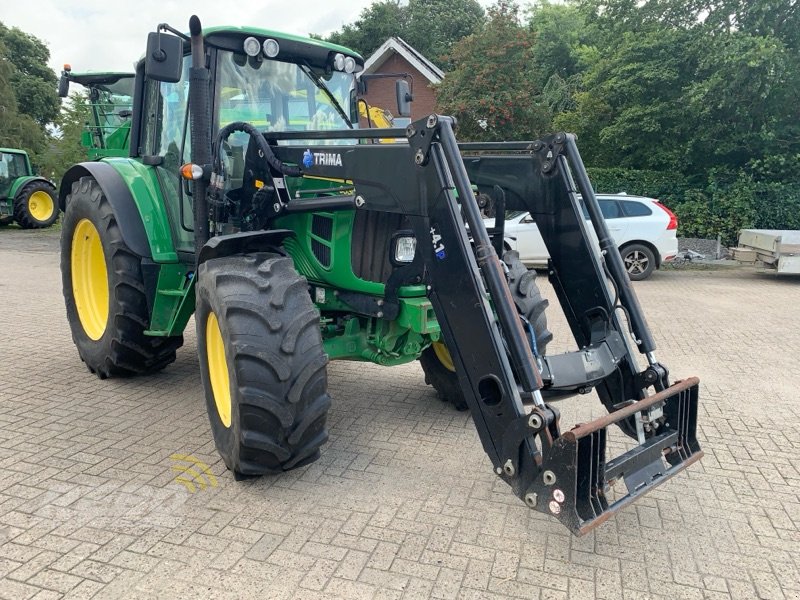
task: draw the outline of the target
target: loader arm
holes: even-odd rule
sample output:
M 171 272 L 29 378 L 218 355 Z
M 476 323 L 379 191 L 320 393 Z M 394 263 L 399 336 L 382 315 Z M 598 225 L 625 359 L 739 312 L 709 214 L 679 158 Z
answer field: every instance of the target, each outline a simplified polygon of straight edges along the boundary
M 633 290 L 611 241 L 572 136 L 560 133 L 529 144 L 522 150 L 515 144 L 458 149 L 451 118 L 432 115 L 403 129 L 267 133 L 258 148 L 266 155 L 263 177 L 272 177 L 275 190 L 285 190 L 286 174 L 349 181 L 355 186 L 352 195 L 295 200 L 282 193 L 273 205 L 274 217 L 309 206 L 402 213 L 410 217 L 425 268 L 428 293 L 483 446 L 495 470 L 530 507 L 554 516 L 578 535 L 587 532 L 615 512 L 701 457 L 695 434 L 699 382 L 694 378 L 669 386 L 667 370 L 655 360 L 655 345 Z M 565 355 L 546 357 L 537 355 L 511 297 L 503 267 L 484 224 L 470 184 L 500 189 L 508 208 L 528 209 L 536 216 L 552 258 L 551 277 L 579 350 Z M 541 391 L 558 388 L 587 392 L 595 387 L 610 415 L 562 433 L 557 410 L 545 402 Z M 614 459 L 606 457 L 606 431 L 614 423 L 639 444 Z M 406 134 L 409 144 L 375 145 L 331 145 L 337 139 L 368 139 L 398 137 Z M 628 491 L 615 500 L 606 496 L 612 482 L 623 481 Z M 594 227 L 600 241 L 599 250 L 589 240 L 586 226 Z M 583 217 L 579 192 L 590 216 L 590 226 Z M 636 352 L 645 357 L 648 366 L 639 369 Z M 631 324 L 634 343 L 630 342 L 626 322 Z

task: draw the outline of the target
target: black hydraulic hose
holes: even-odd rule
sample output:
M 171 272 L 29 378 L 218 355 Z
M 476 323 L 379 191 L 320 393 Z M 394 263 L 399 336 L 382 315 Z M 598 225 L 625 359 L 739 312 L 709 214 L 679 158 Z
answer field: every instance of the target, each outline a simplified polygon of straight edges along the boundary
M 221 145 L 233 132 L 240 131 L 248 134 L 256 143 L 263 156 L 271 167 L 283 175 L 293 177 L 298 177 L 302 175 L 302 170 L 296 166 L 287 166 L 275 155 L 271 147 L 264 137 L 255 127 L 248 123 L 244 122 L 233 122 L 222 128 L 218 133 L 214 147 L 214 166 L 213 171 L 219 173 L 221 169 Z
M 210 90 L 210 73 L 205 64 L 205 55 L 201 24 L 197 16 L 193 15 L 189 22 L 191 41 L 192 64 L 189 75 L 190 83 L 189 102 L 191 118 L 191 157 L 194 164 L 205 165 L 210 163 L 211 129 Z M 207 191 L 208 185 L 204 178 L 193 180 L 193 212 L 195 251 L 195 261 L 199 260 L 201 250 L 210 237 Z
M 655 350 L 656 346 L 642 309 L 627 273 L 621 256 L 607 226 L 598 202 L 593 190 L 572 134 L 567 134 L 565 146 L 569 162 L 575 167 L 572 172 L 598 238 L 600 248 L 604 253 L 609 272 L 615 282 L 622 305 L 624 306 L 641 353 L 646 354 Z M 564 156 L 559 156 L 559 166 L 566 177 L 569 168 Z
M 542 388 L 543 383 L 515 305 L 507 285 L 505 272 L 495 251 L 481 216 L 456 140 L 450 119 L 439 117 L 440 129 L 439 140 L 444 151 L 444 158 L 454 179 L 455 187 L 461 201 L 462 211 L 470 230 L 474 243 L 477 262 L 483 273 L 515 367 L 520 378 L 520 383 L 525 391 L 532 392 Z M 432 156 L 436 157 L 435 146 L 431 146 Z

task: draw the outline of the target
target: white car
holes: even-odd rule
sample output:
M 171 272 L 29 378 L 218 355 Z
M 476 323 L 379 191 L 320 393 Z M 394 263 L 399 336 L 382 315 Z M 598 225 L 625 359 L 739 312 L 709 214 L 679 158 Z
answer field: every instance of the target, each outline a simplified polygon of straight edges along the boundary
M 630 279 L 636 281 L 645 279 L 664 262 L 673 259 L 679 250 L 676 233 L 678 222 L 675 214 L 655 199 L 623 194 L 597 195 L 601 210 L 611 234 L 619 248 Z M 549 255 L 537 226 L 528 212 L 510 211 L 506 213 L 505 234 L 505 246 L 509 249 L 518 251 L 523 263 L 530 267 L 546 266 Z M 484 220 L 487 227 L 494 227 L 494 218 Z M 588 217 L 584 206 L 584 216 Z

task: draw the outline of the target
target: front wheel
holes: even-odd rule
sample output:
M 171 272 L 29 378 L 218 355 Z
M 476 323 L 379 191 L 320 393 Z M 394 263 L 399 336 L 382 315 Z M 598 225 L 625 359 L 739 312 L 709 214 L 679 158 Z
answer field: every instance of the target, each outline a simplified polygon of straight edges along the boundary
M 43 228 L 51 226 L 58 218 L 58 208 L 54 187 L 46 181 L 38 180 L 29 183 L 21 189 L 14 199 L 14 218 L 21 227 L 26 229 Z
M 101 378 L 149 373 L 160 370 L 175 360 L 177 348 L 184 342 L 181 336 L 165 338 L 144 335 L 150 321 L 140 257 L 129 248 L 122 237 L 114 211 L 96 180 L 85 176 L 74 183 L 67 201 L 61 237 L 61 264 L 63 291 L 72 337 L 81 358 L 90 370 Z
M 549 303 L 542 296 L 535 281 L 536 272 L 525 267 L 516 251 L 507 251 L 502 258 L 508 268 L 508 285 L 519 313 L 529 321 L 534 331 L 537 348 L 541 356 L 545 354 L 546 347 L 553 337 L 547 326 L 546 309 Z M 453 404 L 456 409 L 462 411 L 468 409 L 450 353 L 443 342 L 435 342 L 421 354 L 419 359 L 425 375 L 425 381 L 434 388 L 441 399 Z
M 196 315 L 199 359 L 207 409 L 216 446 L 227 467 L 237 476 L 251 476 L 285 471 L 310 463 L 319 457 L 321 447 L 329 438 L 324 424 L 331 401 L 327 391 L 327 356 L 323 350 L 318 312 L 309 295 L 307 282 L 295 270 L 291 259 L 273 254 L 254 254 L 208 260 L 198 268 Z

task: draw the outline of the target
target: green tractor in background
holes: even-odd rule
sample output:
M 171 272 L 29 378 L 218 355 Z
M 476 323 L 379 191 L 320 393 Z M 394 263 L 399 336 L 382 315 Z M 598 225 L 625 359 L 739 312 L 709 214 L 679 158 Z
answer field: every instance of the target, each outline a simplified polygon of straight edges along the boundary
M 58 92 L 60 97 L 67 97 L 71 83 L 76 83 L 87 89 L 91 118 L 85 125 L 80 144 L 86 148 L 89 160 L 97 160 L 103 157 L 123 157 L 129 155 L 130 133 L 135 74 L 126 72 L 95 72 L 73 73 L 70 64 L 65 64 L 59 82 Z
M 0 148 L 0 225 L 6 225 L 15 221 L 23 228 L 32 229 L 49 227 L 57 220 L 59 212 L 56 197 L 56 188 L 53 182 L 34 173 L 27 153 L 19 149 Z

